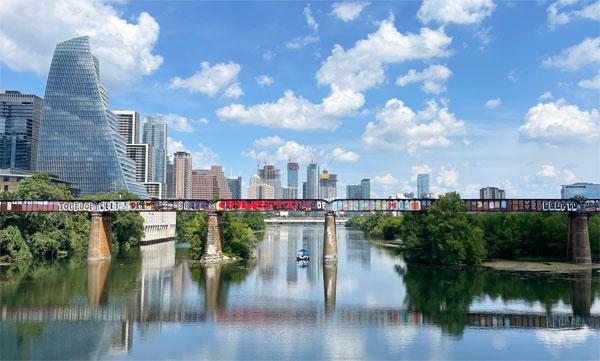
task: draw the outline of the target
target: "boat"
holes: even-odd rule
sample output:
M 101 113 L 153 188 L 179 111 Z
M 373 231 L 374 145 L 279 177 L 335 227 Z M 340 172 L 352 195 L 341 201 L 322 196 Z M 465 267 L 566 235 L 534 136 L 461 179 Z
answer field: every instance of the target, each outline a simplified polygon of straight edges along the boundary
M 302 250 L 299 250 L 296 257 L 297 261 L 308 261 L 309 259 L 309 254 L 308 250 L 304 249 L 300 249 Z

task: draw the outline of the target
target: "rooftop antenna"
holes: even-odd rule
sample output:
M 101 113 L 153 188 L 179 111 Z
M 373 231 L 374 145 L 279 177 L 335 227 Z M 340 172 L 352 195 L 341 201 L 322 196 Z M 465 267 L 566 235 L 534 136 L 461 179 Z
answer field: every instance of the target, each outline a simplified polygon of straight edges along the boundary
M 314 163 L 314 160 L 312 152 L 312 147 L 309 146 L 309 152 L 311 160 L 311 163 Z
M 257 154 L 256 149 L 254 149 L 256 162 L 257 162 L 257 166 L 256 164 L 257 170 L 256 175 L 259 176 L 260 172 L 260 161 L 258 156 L 258 152 Z

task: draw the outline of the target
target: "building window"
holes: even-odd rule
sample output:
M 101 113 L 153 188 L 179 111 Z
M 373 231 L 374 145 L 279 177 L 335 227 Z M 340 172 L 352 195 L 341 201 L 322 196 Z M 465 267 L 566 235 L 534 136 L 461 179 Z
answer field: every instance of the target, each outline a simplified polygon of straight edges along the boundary
M 8 188 L 9 186 L 8 185 L 4 185 L 4 191 L 8 191 L 9 189 Z

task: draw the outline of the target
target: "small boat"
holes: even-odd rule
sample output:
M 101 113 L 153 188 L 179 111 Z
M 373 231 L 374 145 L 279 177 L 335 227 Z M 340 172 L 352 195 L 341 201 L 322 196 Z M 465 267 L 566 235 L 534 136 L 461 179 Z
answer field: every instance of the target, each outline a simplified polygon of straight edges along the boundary
M 296 259 L 298 260 L 296 261 L 308 261 L 309 259 L 309 254 L 308 250 L 304 249 L 302 249 L 298 251 Z

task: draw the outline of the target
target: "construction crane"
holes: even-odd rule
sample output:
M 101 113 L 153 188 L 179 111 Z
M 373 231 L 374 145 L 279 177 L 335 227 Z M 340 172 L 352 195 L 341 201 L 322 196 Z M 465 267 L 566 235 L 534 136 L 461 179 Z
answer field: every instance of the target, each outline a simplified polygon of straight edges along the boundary
M 309 146 L 309 154 L 311 159 L 311 163 L 314 163 L 314 160 L 312 152 L 312 147 Z
M 331 154 L 331 158 L 325 162 L 322 168 L 324 174 L 328 172 L 328 168 L 335 159 L 335 155 Z

